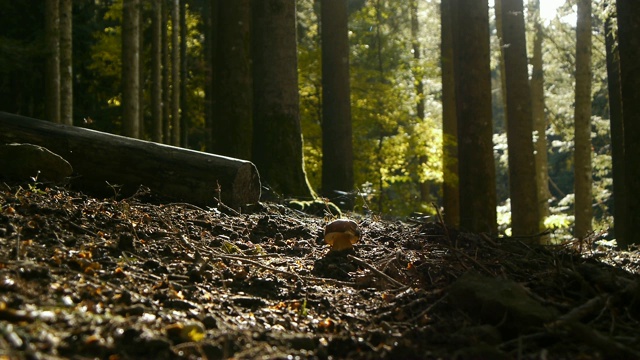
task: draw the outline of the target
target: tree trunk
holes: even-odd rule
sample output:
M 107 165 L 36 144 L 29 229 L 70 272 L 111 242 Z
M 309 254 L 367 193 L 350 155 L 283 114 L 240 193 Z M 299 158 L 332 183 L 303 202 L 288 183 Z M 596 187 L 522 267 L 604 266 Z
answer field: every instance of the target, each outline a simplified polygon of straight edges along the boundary
M 609 97 L 609 104 L 611 135 L 612 154 L 613 190 L 614 238 L 618 239 L 620 245 L 620 239 L 626 239 L 627 237 L 624 232 L 627 228 L 624 223 L 627 209 L 624 182 L 624 135 L 622 110 L 620 88 L 620 61 L 618 49 L 616 42 L 617 35 L 612 26 L 612 20 L 609 15 L 605 20 L 604 28 L 605 34 L 606 54 Z M 605 2 L 606 6 L 614 6 L 609 2 Z
M 73 125 L 73 85 L 72 38 L 73 17 L 72 4 L 72 0 L 61 0 L 60 3 L 60 120 L 62 124 Z
M 411 34 L 412 49 L 414 62 L 412 66 L 412 72 L 414 77 L 414 81 L 416 102 L 416 116 L 419 122 L 424 121 L 425 115 L 425 111 L 424 76 L 424 72 L 421 60 L 421 49 L 419 37 L 420 22 L 418 16 L 418 0 L 411 0 L 409 5 L 410 7 Z M 420 201 L 424 204 L 430 204 L 430 185 L 428 181 L 419 181 L 418 186 L 420 193 Z M 419 163 L 427 163 L 427 156 L 420 156 Z
M 296 30 L 296 0 L 252 0 L 252 18 L 253 34 L 252 38 L 254 105 L 253 111 L 254 115 L 252 159 L 262 174 L 263 181 L 277 194 L 309 199 L 314 197 L 305 173 L 303 155 L 299 107 Z
M 0 143 L 19 142 L 42 146 L 61 156 L 71 164 L 74 170 L 74 175 L 71 180 L 71 187 L 105 196 L 114 196 L 114 191 L 125 197 L 136 192 L 141 185 L 149 187 L 153 195 L 166 200 L 187 202 L 201 206 L 213 206 L 217 204 L 216 198 L 234 208 L 257 202 L 260 195 L 260 180 L 255 166 L 251 162 L 104 133 L 83 128 L 57 124 L 0 112 Z
M 140 1 L 138 16 L 139 29 L 138 34 L 138 47 L 139 51 L 138 62 L 138 84 L 139 82 L 138 100 L 139 108 L 138 106 L 139 116 L 138 114 L 139 123 L 138 138 L 142 139 L 146 139 L 145 134 L 146 131 L 145 126 L 144 96 L 145 86 L 145 58 L 144 35 L 144 27 L 146 15 L 144 12 L 144 2 Z
M 181 80 L 180 85 L 180 128 L 181 132 L 180 137 L 181 138 L 180 142 L 182 147 L 189 148 L 188 138 L 189 130 L 188 124 L 189 124 L 188 114 L 187 83 L 187 35 L 186 12 L 186 0 L 182 0 L 180 4 L 180 76 Z
M 540 15 L 540 0 L 531 0 L 531 8 L 533 12 L 531 19 L 534 28 L 533 51 L 531 60 L 532 72 L 530 83 L 531 91 L 531 106 L 534 130 L 537 135 L 534 143 L 536 170 L 536 180 L 538 192 L 539 213 L 541 220 L 541 227 L 544 227 L 544 220 L 549 214 L 549 202 L 550 197 L 548 167 L 548 154 L 546 136 L 547 123 L 545 113 L 544 80 L 542 53 L 543 30 Z M 541 239 L 541 243 L 547 243 L 549 239 L 548 236 Z
M 443 145 L 443 204 L 445 213 L 444 218 L 447 225 L 458 227 L 460 224 L 460 219 L 458 165 L 458 153 L 457 124 L 454 75 L 452 13 L 451 4 L 451 0 L 441 0 L 441 45 L 442 91 Z
M 502 107 L 504 120 L 506 126 L 507 116 L 507 106 L 508 106 L 506 98 L 507 87 L 506 82 L 506 71 L 504 57 L 504 50 L 505 44 L 503 34 L 503 18 L 502 14 L 503 8 L 502 4 L 503 0 L 495 0 L 494 5 L 495 15 L 496 31 L 498 39 L 500 51 L 499 72 L 499 77 L 501 85 L 500 92 L 500 97 L 501 103 L 498 105 Z
M 252 134 L 252 80 L 250 46 L 250 23 L 251 17 L 250 0 L 237 0 L 232 2 L 222 1 L 218 4 L 217 28 L 216 47 L 214 53 L 215 60 L 214 71 L 214 86 L 213 107 L 214 111 L 213 148 L 214 152 L 238 158 L 247 159 L 251 158 Z
M 151 110 L 152 116 L 151 139 L 156 142 L 161 143 L 163 140 L 162 120 L 163 116 L 162 99 L 162 30 L 163 25 L 162 21 L 162 7 L 161 2 L 164 0 L 153 0 L 152 7 L 152 38 L 151 61 L 152 70 L 151 73 Z
M 420 60 L 421 60 L 421 50 L 419 38 L 419 30 L 420 26 L 418 16 L 418 0 L 410 0 L 410 7 L 411 31 L 412 48 L 414 61 L 414 66 L 412 67 L 416 94 L 416 113 L 417 117 L 421 122 L 425 117 L 425 102 L 423 72 Z
M 60 42 L 60 11 L 59 0 L 46 0 L 45 29 L 47 56 L 45 83 L 45 120 L 60 123 Z
M 460 222 L 462 227 L 469 231 L 497 234 L 496 205 L 496 190 L 492 135 L 491 82 L 488 6 L 488 0 L 453 0 L 450 7 L 455 13 L 453 17 L 454 39 L 454 67 L 456 110 L 458 118 L 458 140 L 460 207 Z
M 504 61 L 506 86 L 508 153 L 512 224 L 512 235 L 517 236 L 528 236 L 540 233 L 540 219 L 538 206 L 534 153 L 533 141 L 532 137 L 533 123 L 531 108 L 531 94 L 529 85 L 524 16 L 524 12 L 522 0 L 502 0 L 502 9 L 503 40 L 505 45 L 502 49 Z
M 623 225 L 624 226 L 623 237 L 618 237 L 618 244 L 622 246 L 640 243 L 635 226 L 640 223 L 640 167 L 637 162 L 640 157 L 640 68 L 638 62 L 640 55 L 640 8 L 635 0 L 617 0 L 618 31 L 620 63 L 621 96 L 624 137 L 624 181 L 625 191 L 624 196 L 626 200 Z
M 167 144 L 171 144 L 171 94 L 170 63 L 169 44 L 170 42 L 168 29 L 169 25 L 169 5 L 167 1 L 161 0 L 161 18 L 162 16 L 161 41 L 162 45 L 161 49 L 163 66 L 162 67 L 162 106 L 163 143 Z
M 578 11 L 576 35 L 576 72 L 575 95 L 575 148 L 574 159 L 575 193 L 575 223 L 574 236 L 582 238 L 592 231 L 593 206 L 591 160 L 591 50 L 592 46 L 591 33 L 591 0 L 578 0 Z
M 215 27 L 217 24 L 217 1 L 205 1 L 203 10 L 204 16 L 204 26 L 205 30 L 204 47 L 204 63 L 205 83 L 204 87 L 205 93 L 204 109 L 205 117 L 205 148 L 207 152 L 211 152 L 213 145 L 212 134 L 213 136 L 213 99 L 214 93 L 213 64 L 215 44 Z
M 353 202 L 350 194 L 354 187 L 352 129 L 350 99 L 348 22 L 347 0 L 321 0 L 321 45 L 322 77 L 322 151 L 323 155 L 322 168 L 322 193 L 340 206 L 349 209 L 353 207 Z
M 139 0 L 124 0 L 123 5 L 122 40 L 122 85 L 123 135 L 134 138 L 139 138 L 139 59 L 139 18 L 140 4 Z
M 171 108 L 171 144 L 175 146 L 180 146 L 180 137 L 181 133 L 180 126 L 181 125 L 180 118 L 180 91 L 181 87 L 180 66 L 180 7 L 179 0 L 172 0 L 171 3 L 172 19 L 171 46 L 171 63 L 172 67 L 171 86 L 172 91 Z

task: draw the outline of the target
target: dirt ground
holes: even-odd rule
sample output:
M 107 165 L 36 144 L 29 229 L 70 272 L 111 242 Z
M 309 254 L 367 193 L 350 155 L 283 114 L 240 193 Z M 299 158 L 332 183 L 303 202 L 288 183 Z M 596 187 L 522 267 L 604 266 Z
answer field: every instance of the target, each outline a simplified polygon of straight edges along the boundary
M 0 184 L 0 359 L 96 358 L 101 359 L 187 359 L 400 358 L 583 359 L 640 358 L 640 292 L 638 252 L 616 252 L 599 249 L 588 241 L 549 247 L 527 245 L 523 239 L 499 239 L 443 227 L 437 217 L 393 222 L 354 214 L 344 215 L 357 221 L 364 235 L 352 251 L 332 252 L 323 241 L 323 227 L 332 219 L 309 215 L 276 203 L 261 203 L 236 212 L 225 207 L 205 209 L 184 203 L 159 203 L 144 191 L 128 199 L 101 199 L 55 186 Z

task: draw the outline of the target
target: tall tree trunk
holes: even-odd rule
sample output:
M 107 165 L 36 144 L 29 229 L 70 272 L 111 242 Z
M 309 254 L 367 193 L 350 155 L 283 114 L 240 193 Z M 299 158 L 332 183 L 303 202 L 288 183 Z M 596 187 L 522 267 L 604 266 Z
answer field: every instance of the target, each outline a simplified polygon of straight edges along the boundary
M 443 140 L 443 203 L 445 215 L 444 218 L 448 226 L 460 226 L 459 186 L 458 171 L 458 147 L 456 105 L 455 94 L 452 16 L 451 0 L 441 0 L 441 51 L 442 95 Z
M 188 115 L 187 82 L 187 35 L 186 12 L 186 0 L 182 0 L 180 4 L 180 76 L 181 80 L 180 85 L 180 117 L 181 143 L 183 147 L 188 148 L 188 135 L 189 131 L 188 124 L 189 122 Z
M 425 115 L 425 104 L 424 83 L 423 79 L 424 75 L 423 67 L 421 63 L 421 49 L 419 37 L 420 22 L 418 16 L 418 0 L 411 0 L 409 6 L 410 6 L 411 36 L 412 48 L 414 63 L 412 66 L 412 72 L 414 77 L 414 81 L 416 101 L 416 115 L 419 121 L 424 121 Z M 430 185 L 428 181 L 420 181 L 418 185 L 420 192 L 420 199 L 422 203 L 429 203 L 430 199 Z M 420 156 L 420 163 L 426 163 L 427 159 L 426 156 Z
M 456 108 L 458 119 L 458 151 L 459 163 L 460 219 L 461 227 L 470 231 L 497 234 L 496 205 L 496 190 L 492 135 L 491 82 L 488 6 L 488 0 L 451 0 L 451 8 L 455 13 L 453 17 L 454 39 L 454 76 L 456 87 Z
M 151 110 L 152 116 L 151 139 L 156 142 L 161 143 L 163 139 L 162 120 L 162 57 L 162 28 L 164 25 L 162 22 L 162 7 L 161 2 L 164 0 L 153 0 L 152 7 L 152 20 L 151 24 L 152 28 L 151 64 L 152 68 L 151 75 Z
M 507 123 L 509 175 L 512 222 L 512 233 L 516 236 L 525 236 L 540 233 L 540 219 L 538 205 L 533 141 L 532 137 L 533 123 L 531 108 L 531 94 L 529 85 L 524 12 L 522 0 L 502 0 L 502 9 L 503 40 L 506 45 L 502 48 L 505 70 L 507 111 Z
M 548 200 L 550 199 L 548 165 L 548 154 L 546 136 L 547 123 L 545 113 L 544 79 L 542 53 L 543 29 L 540 14 L 540 0 L 530 0 L 532 13 L 531 20 L 534 29 L 533 48 L 533 52 L 531 60 L 532 72 L 530 83 L 531 91 L 531 106 L 533 121 L 533 128 L 537 135 L 534 145 L 535 150 L 536 178 L 538 193 L 539 213 L 541 220 L 541 227 L 544 227 L 544 220 L 549 214 L 549 207 Z M 541 243 L 545 243 L 549 240 L 548 236 L 541 238 Z
M 605 20 L 604 28 L 605 34 L 606 54 L 609 97 L 610 122 L 611 132 L 613 183 L 613 195 L 614 235 L 620 245 L 620 239 L 628 238 L 624 232 L 627 228 L 625 224 L 627 207 L 624 183 L 624 135 L 622 110 L 621 106 L 620 61 L 615 31 L 612 25 L 612 20 L 609 15 Z M 604 6 L 613 6 L 610 1 L 606 1 Z
M 348 17 L 346 0 L 321 0 L 321 39 L 322 81 L 322 150 L 323 154 L 322 171 L 322 193 L 345 208 L 352 208 L 352 202 L 350 193 L 354 188 L 352 129 L 350 99 Z
M 166 0 L 161 0 L 161 18 L 162 16 L 161 41 L 162 45 L 161 50 L 163 67 L 162 65 L 162 109 L 163 141 L 166 144 L 171 144 L 171 82 L 170 63 L 171 65 L 169 50 L 170 39 L 168 30 L 170 17 L 169 15 L 170 11 L 169 4 Z
M 506 71 L 504 57 L 504 52 L 505 44 L 503 34 L 503 18 L 502 14 L 503 8 L 502 4 L 503 0 L 495 0 L 494 5 L 496 29 L 499 45 L 500 50 L 499 73 L 499 77 L 501 85 L 500 92 L 500 97 L 501 103 L 499 104 L 502 108 L 505 125 L 508 120 L 507 117 L 508 114 L 507 109 L 508 106 L 506 96 L 507 89 L 506 80 Z
M 574 236 L 581 238 L 585 237 L 592 229 L 593 206 L 591 162 L 591 52 L 592 45 L 591 34 L 591 0 L 578 0 L 578 11 L 576 35 L 576 71 L 575 94 L 575 144 L 574 165 L 575 187 L 575 223 Z
M 139 50 L 138 63 L 138 71 L 139 83 L 138 100 L 139 108 L 138 106 L 139 116 L 138 114 L 139 123 L 138 138 L 144 139 L 146 130 L 145 131 L 144 102 L 145 80 L 145 63 L 144 32 L 144 22 L 146 17 L 144 11 L 144 3 L 142 0 L 139 5 L 138 18 L 139 27 L 138 36 L 138 46 Z
M 640 223 L 640 167 L 637 162 L 640 157 L 640 68 L 638 62 L 640 55 L 640 8 L 635 0 L 617 0 L 618 31 L 620 63 L 621 97 L 624 135 L 624 179 L 626 206 L 624 213 L 625 217 L 622 224 L 624 226 L 623 237 L 618 237 L 618 244 L 622 246 L 640 243 L 640 238 L 636 234 L 635 226 Z
M 214 53 L 214 86 L 215 90 L 213 98 L 214 119 L 213 138 L 214 143 L 213 152 L 242 159 L 250 159 L 252 142 L 252 80 L 250 46 L 250 23 L 251 17 L 250 0 L 237 0 L 232 2 L 222 1 L 218 4 L 218 19 L 213 23 L 217 25 L 216 47 Z
M 213 97 L 214 91 L 213 68 L 213 63 L 215 44 L 215 28 L 217 16 L 217 1 L 205 1 L 203 10 L 204 16 L 204 26 L 205 30 L 204 49 L 205 97 L 204 105 L 205 121 L 205 150 L 208 152 L 212 151 L 213 144 L 212 140 L 213 130 Z
M 172 68 L 171 85 L 172 92 L 171 107 L 171 144 L 175 146 L 180 146 L 180 124 L 180 86 L 181 82 L 180 73 L 180 6 L 180 0 L 171 0 L 172 21 L 171 44 L 171 64 Z
M 422 66 L 420 62 L 421 58 L 421 48 L 419 38 L 419 30 L 420 26 L 418 16 L 418 0 L 410 0 L 411 35 L 412 47 L 414 62 L 414 66 L 412 67 L 416 94 L 416 111 L 417 117 L 420 121 L 424 120 L 425 114 L 425 102 L 423 74 Z
M 252 160 L 260 172 L 262 179 L 275 193 L 302 198 L 312 198 L 313 194 L 304 171 L 304 166 L 299 107 L 296 30 L 296 0 L 252 0 L 252 24 L 253 86 L 254 112 Z
M 47 56 L 45 83 L 45 120 L 60 123 L 60 28 L 60 11 L 59 0 L 46 0 L 45 29 Z
M 60 5 L 60 118 L 60 122 L 67 125 L 73 125 L 73 72 L 72 51 L 73 47 L 72 40 L 73 15 L 72 6 L 72 0 L 61 0 Z
M 139 18 L 140 4 L 139 0 L 123 0 L 122 46 L 122 94 L 123 122 L 123 135 L 135 138 L 139 138 L 139 64 Z

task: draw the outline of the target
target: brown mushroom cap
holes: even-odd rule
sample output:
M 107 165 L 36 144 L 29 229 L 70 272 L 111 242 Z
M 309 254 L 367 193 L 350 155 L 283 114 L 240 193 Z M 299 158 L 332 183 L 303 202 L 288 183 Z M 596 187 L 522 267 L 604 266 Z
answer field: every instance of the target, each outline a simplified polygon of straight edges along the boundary
M 352 248 L 352 245 L 358 242 L 361 236 L 361 232 L 359 227 L 356 222 L 346 219 L 339 219 L 331 222 L 325 226 L 324 237 L 325 242 L 332 247 L 332 250 L 344 250 Z

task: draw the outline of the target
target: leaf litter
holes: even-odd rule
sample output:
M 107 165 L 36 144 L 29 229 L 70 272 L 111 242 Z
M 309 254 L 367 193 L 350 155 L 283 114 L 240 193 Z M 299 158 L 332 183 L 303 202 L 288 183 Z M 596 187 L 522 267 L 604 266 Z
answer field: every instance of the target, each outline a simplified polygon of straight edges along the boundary
M 90 358 L 117 359 L 152 358 L 156 359 L 399 358 L 640 358 L 640 292 L 638 251 L 602 250 L 585 241 L 552 247 L 530 245 L 517 239 L 498 239 L 445 227 L 438 221 L 388 221 L 377 217 L 348 214 L 362 229 L 362 239 L 347 251 L 331 251 L 322 238 L 324 227 L 331 219 L 309 215 L 276 203 L 258 203 L 236 212 L 224 207 L 203 209 L 187 203 L 161 203 L 144 191 L 125 199 L 100 199 L 60 187 L 0 183 L 0 358 L 25 359 Z

